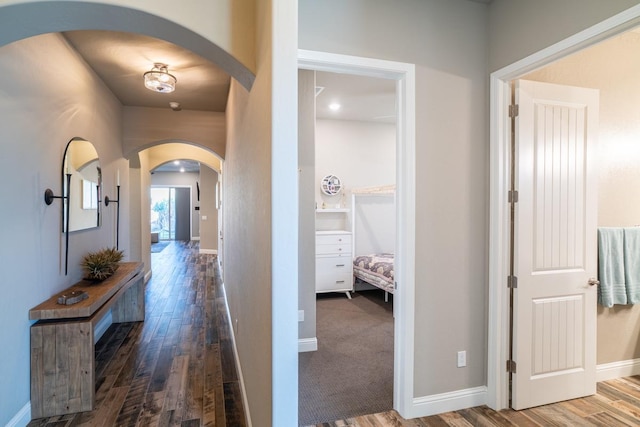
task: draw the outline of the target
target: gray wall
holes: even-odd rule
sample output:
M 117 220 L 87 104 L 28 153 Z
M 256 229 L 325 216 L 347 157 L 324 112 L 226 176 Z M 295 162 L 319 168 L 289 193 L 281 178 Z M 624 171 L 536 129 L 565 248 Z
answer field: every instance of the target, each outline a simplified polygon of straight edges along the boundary
M 315 282 L 315 190 L 316 186 L 315 173 L 315 128 L 316 118 L 315 89 L 315 71 L 299 70 L 298 75 L 298 157 L 299 179 L 299 249 L 298 254 L 299 282 L 299 310 L 304 310 L 304 321 L 299 324 L 299 339 L 316 338 L 316 305 Z
M 141 167 L 129 168 L 130 196 L 128 210 L 129 210 L 130 226 L 129 241 L 131 260 L 140 261 L 144 263 L 144 273 L 147 280 L 151 273 L 150 256 L 150 210 L 148 193 L 150 174 L 145 171 L 143 175 Z M 139 164 L 147 164 L 146 156 L 143 154 Z M 145 198 L 141 197 L 144 194 L 148 196 Z
M 202 147 L 206 147 L 221 156 L 225 156 L 225 113 L 203 111 L 183 110 L 178 114 L 169 109 L 163 108 L 136 107 L 124 106 L 123 124 L 124 132 L 123 149 L 126 157 L 158 141 L 188 141 Z
M 415 397 L 486 385 L 486 366 L 488 189 L 487 90 L 486 59 L 487 5 L 463 0 L 409 0 L 392 2 L 381 0 L 324 1 L 300 0 L 299 48 L 392 60 L 416 64 L 416 219 L 416 240 Z M 467 350 L 468 367 L 456 369 L 456 352 Z
M 218 209 L 216 209 L 216 187 L 218 180 L 218 174 L 213 170 L 207 166 L 201 165 L 200 176 L 200 208 L 199 213 L 200 217 L 207 216 L 207 220 L 202 220 L 200 224 L 200 250 L 213 251 L 218 251 Z
M 271 211 L 269 145 L 269 132 L 262 132 L 270 126 L 266 118 L 257 126 L 249 128 L 241 125 L 245 118 L 263 114 L 260 108 L 254 108 L 263 100 L 269 87 L 268 83 L 258 78 L 252 91 L 248 93 L 233 81 L 227 111 L 229 115 L 229 137 L 224 168 L 223 228 L 224 232 L 224 278 L 233 328 L 241 364 L 247 385 L 247 396 L 252 403 L 251 416 L 253 420 L 261 420 L 258 425 L 268 425 L 271 418 L 271 389 L 270 385 L 272 360 L 271 346 L 272 332 L 271 324 L 272 313 L 270 301 L 272 293 L 271 266 Z M 260 139 L 260 144 L 253 143 Z
M 388 2 L 382 0 L 324 1 L 300 0 L 299 48 L 416 63 L 416 107 L 417 111 L 416 146 L 417 191 L 416 270 L 415 397 L 478 386 L 486 384 L 488 204 L 488 113 L 487 70 L 495 70 L 514 62 L 638 3 L 634 1 L 564 0 L 494 0 L 490 6 L 464 0 L 440 1 L 435 0 Z M 469 365 L 463 369 L 455 368 L 455 352 L 466 349 Z M 378 30 L 382 21 L 386 31 Z
M 273 368 L 276 363 L 272 343 L 275 335 L 281 333 L 276 327 L 272 308 L 274 289 L 272 258 L 273 239 L 286 236 L 272 236 L 272 227 L 275 220 L 272 216 L 272 152 L 273 146 L 271 114 L 272 73 L 270 73 L 272 61 L 270 46 L 271 41 L 271 23 L 265 20 L 267 11 L 270 17 L 271 1 L 259 2 L 258 19 L 259 36 L 263 42 L 259 45 L 258 66 L 263 72 L 258 74 L 250 93 L 232 80 L 227 109 L 227 137 L 226 156 L 223 168 L 223 180 L 224 280 L 234 334 L 245 383 L 250 415 L 254 426 L 270 426 L 275 415 L 273 408 L 275 397 L 272 390 L 276 388 Z M 293 292 L 291 304 L 295 304 L 298 296 Z M 285 193 L 295 186 L 280 189 Z M 292 407 L 297 414 L 297 404 Z
M 144 151 L 137 155 L 136 167 L 130 167 L 129 174 L 131 182 L 129 198 L 128 197 L 131 222 L 130 231 L 130 243 L 133 259 L 144 263 L 145 279 L 151 278 L 151 255 L 150 248 L 151 244 L 150 223 L 150 195 L 151 177 L 148 152 Z
M 60 196 L 63 152 L 68 141 L 78 135 L 92 142 L 98 153 L 103 172 L 104 194 L 114 198 L 116 170 L 120 169 L 123 200 L 128 198 L 127 162 L 121 159 L 121 105 L 104 85 L 59 35 L 47 34 L 0 47 L 0 149 L 0 180 L 3 184 L 0 192 L 4 207 L 0 211 L 0 233 L 3 243 L 0 247 L 0 286 L 5 293 L 10 292 L 11 298 L 0 298 L 0 341 L 4 344 L 0 356 L 0 425 L 5 425 L 29 400 L 29 362 L 30 358 L 28 310 L 58 292 L 70 286 L 82 277 L 80 259 L 89 251 L 115 245 L 115 206 L 104 207 L 102 227 L 70 233 L 69 275 L 64 275 L 64 243 L 61 231 L 61 204 L 59 199 L 47 207 L 43 201 L 43 192 L 48 187 Z M 121 210 L 121 247 L 129 257 L 129 214 L 125 204 Z M 42 65 L 47 63 L 47 73 L 42 73 Z
M 557 42 L 602 21 L 639 3 L 637 0 L 494 0 L 489 8 L 489 70 L 494 71 L 513 63 Z

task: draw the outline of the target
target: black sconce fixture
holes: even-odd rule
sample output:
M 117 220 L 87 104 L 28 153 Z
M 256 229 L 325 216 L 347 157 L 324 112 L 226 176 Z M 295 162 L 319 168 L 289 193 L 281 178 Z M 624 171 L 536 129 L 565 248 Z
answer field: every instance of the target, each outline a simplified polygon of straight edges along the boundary
M 68 263 L 69 241 L 69 217 L 70 195 L 71 173 L 66 173 L 66 195 L 59 196 L 55 196 L 53 191 L 48 188 L 45 190 L 44 199 L 46 205 L 51 205 L 55 199 L 62 199 L 63 201 L 62 211 L 63 217 L 65 240 L 65 275 L 68 275 Z M 67 203 L 64 203 L 65 199 Z
M 117 198 L 115 200 L 111 199 L 106 195 L 104 201 L 105 206 L 109 206 L 110 203 L 117 203 L 116 212 L 116 249 L 119 249 L 119 213 L 120 207 L 119 203 L 120 195 L 119 174 L 118 170 L 118 183 L 116 187 L 117 194 L 116 195 Z

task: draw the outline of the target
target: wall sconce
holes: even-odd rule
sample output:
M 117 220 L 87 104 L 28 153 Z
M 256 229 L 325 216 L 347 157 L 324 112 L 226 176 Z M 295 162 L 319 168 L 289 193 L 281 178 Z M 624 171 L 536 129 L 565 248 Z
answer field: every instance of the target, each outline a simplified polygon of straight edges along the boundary
M 105 207 L 109 206 L 110 203 L 117 203 L 116 212 L 116 249 L 119 249 L 119 213 L 120 207 L 119 203 L 120 195 L 120 175 L 118 169 L 117 175 L 116 198 L 115 200 L 111 199 L 106 195 L 104 199 Z
M 67 200 L 62 206 L 63 226 L 65 237 L 65 275 L 68 275 L 68 263 L 69 241 L 69 221 L 70 193 L 71 173 L 66 173 L 66 195 L 59 196 L 55 196 L 53 191 L 48 188 L 45 190 L 44 199 L 46 205 L 51 205 L 55 199 Z

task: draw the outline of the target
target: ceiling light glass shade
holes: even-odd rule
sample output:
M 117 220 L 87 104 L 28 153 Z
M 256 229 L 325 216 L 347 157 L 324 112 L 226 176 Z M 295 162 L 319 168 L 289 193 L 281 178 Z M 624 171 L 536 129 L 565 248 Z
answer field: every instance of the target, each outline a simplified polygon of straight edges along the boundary
M 169 93 L 174 91 L 177 80 L 176 77 L 168 73 L 167 65 L 159 63 L 156 63 L 150 71 L 144 73 L 144 79 L 145 87 L 153 91 L 163 93 Z

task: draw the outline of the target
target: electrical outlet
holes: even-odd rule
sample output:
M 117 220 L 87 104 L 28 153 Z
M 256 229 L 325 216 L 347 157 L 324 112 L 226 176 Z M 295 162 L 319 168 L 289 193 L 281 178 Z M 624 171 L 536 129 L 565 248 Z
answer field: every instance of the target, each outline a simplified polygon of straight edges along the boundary
M 457 367 L 465 367 L 466 365 L 466 351 L 458 351 L 457 354 Z
M 304 310 L 299 310 L 298 313 L 298 320 L 299 322 L 303 322 L 304 320 Z

